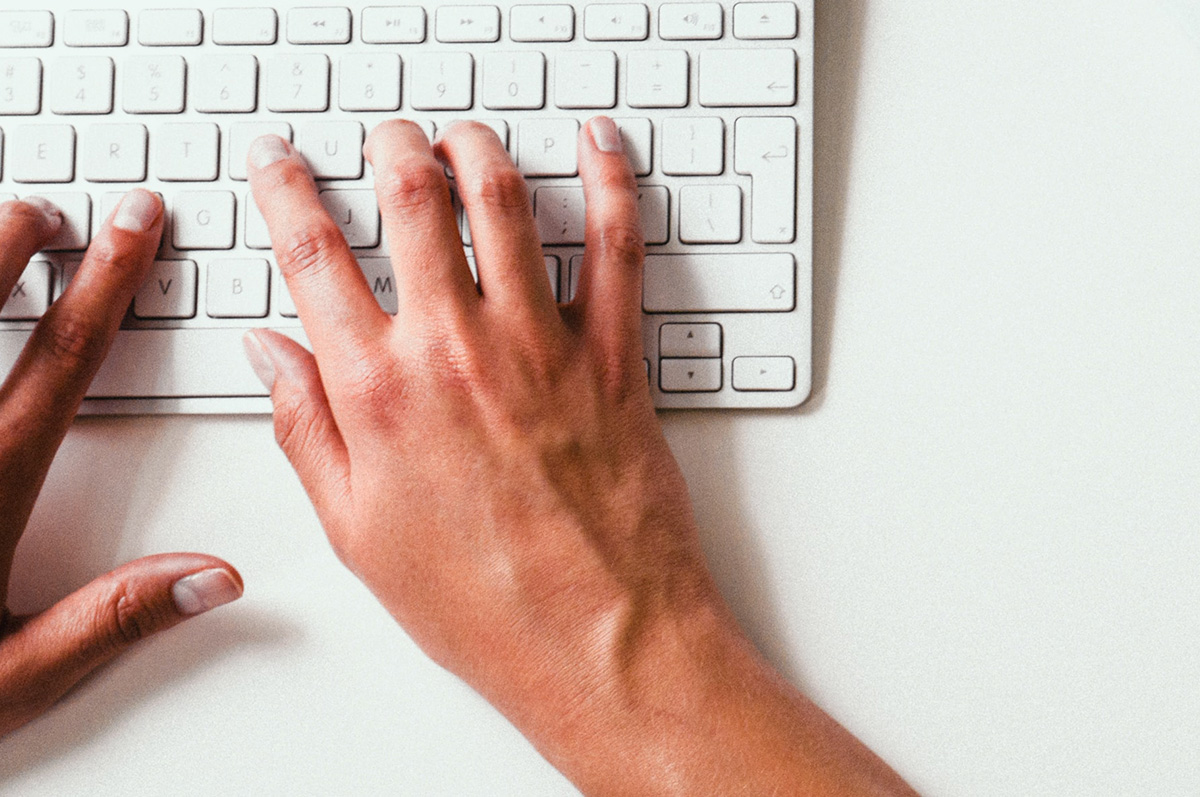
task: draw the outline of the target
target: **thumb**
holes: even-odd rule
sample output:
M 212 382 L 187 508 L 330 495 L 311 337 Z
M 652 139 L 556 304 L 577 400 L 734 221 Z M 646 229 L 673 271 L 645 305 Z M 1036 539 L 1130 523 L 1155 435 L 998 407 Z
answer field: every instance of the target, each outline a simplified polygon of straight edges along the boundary
M 24 618 L 10 618 L 0 642 L 0 736 L 41 714 L 91 671 L 110 660 L 137 641 L 242 596 L 242 578 L 229 563 L 203 554 L 162 554 L 136 560 L 98 578 L 40 614 Z

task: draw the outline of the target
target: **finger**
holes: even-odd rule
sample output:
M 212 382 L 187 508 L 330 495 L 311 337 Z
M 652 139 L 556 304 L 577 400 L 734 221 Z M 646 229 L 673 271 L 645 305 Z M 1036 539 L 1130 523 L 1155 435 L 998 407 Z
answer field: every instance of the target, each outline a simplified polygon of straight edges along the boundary
M 326 511 L 335 511 L 342 498 L 348 494 L 349 474 L 349 455 L 326 396 L 315 358 L 298 343 L 284 335 L 267 330 L 255 330 L 247 333 L 244 340 L 248 358 L 254 370 L 271 393 L 276 440 L 292 465 L 321 517 L 328 517 Z
M 281 138 L 272 135 L 261 137 L 252 143 L 248 156 L 248 174 L 255 201 L 267 225 L 275 254 L 304 327 L 319 356 L 328 350 L 331 357 L 343 356 L 348 349 L 367 345 L 379 339 L 391 321 L 378 304 L 357 262 L 338 227 L 319 200 L 316 186 L 303 159 L 290 144 Z
M 364 151 L 374 170 L 375 188 L 396 282 L 400 318 L 422 318 L 433 308 L 472 306 L 478 299 L 478 293 L 468 268 L 442 164 L 434 156 L 429 141 L 419 126 L 406 120 L 392 120 L 378 125 L 367 138 Z
M 88 673 L 123 652 L 135 642 L 239 597 L 243 590 L 242 578 L 232 566 L 217 558 L 199 554 L 164 554 L 136 560 L 91 582 L 46 611 L 25 620 L 0 643 L 0 734 L 6 733 L 42 713 Z
M 40 197 L 31 197 L 23 201 L 8 201 L 0 204 L 0 298 L 9 296 L 30 259 L 52 239 L 62 224 L 62 214 L 52 203 Z
M 505 314 L 526 313 L 557 318 L 557 310 L 544 265 L 539 235 L 533 215 L 527 186 L 493 129 L 477 122 L 459 122 L 448 126 L 435 144 L 435 154 L 446 158 L 454 172 L 459 194 L 467 213 L 478 274 L 485 304 L 494 304 Z
M 607 117 L 595 117 L 581 129 L 579 139 L 579 169 L 586 197 L 585 250 L 577 299 L 582 309 L 585 322 L 613 351 L 629 357 L 631 364 L 640 359 L 641 341 L 641 312 L 644 241 L 638 209 L 636 182 L 615 124 Z
M 153 261 L 161 237 L 163 222 L 162 203 L 154 193 L 139 189 L 127 193 L 94 240 L 69 287 L 40 320 L 0 391 L 5 424 L 18 424 L 26 455 L 47 466 L 106 354 L 120 322 Z

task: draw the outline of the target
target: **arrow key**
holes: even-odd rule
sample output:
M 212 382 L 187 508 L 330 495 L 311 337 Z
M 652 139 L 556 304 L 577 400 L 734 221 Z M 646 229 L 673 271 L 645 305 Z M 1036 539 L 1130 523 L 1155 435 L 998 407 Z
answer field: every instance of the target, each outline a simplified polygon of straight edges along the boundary
M 660 357 L 693 359 L 698 358 L 720 358 L 722 354 L 722 327 L 715 323 L 682 324 L 677 322 L 660 325 L 659 346 Z
M 722 361 L 718 359 L 661 359 L 659 368 L 660 388 L 665 393 L 705 393 L 720 392 L 722 385 Z
M 733 360 L 732 383 L 734 390 L 742 392 L 789 392 L 795 389 L 795 361 L 790 357 L 740 357 Z

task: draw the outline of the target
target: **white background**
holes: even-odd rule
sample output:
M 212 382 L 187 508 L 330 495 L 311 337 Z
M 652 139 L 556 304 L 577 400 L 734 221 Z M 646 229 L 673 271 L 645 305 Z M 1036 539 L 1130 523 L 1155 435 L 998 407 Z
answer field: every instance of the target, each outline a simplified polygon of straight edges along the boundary
M 1194 795 L 1200 792 L 1200 369 L 1200 45 L 1161 4 L 1110 0 L 1012 0 L 1002 3 L 825 1 L 817 13 L 816 396 L 801 412 L 669 414 L 663 422 L 691 483 L 710 561 L 739 617 L 778 666 L 928 795 Z M 328 551 L 314 517 L 262 418 L 87 419 L 76 426 L 54 468 L 16 566 L 14 609 L 39 608 L 120 562 L 151 552 L 192 549 L 228 557 L 246 577 L 245 599 L 157 637 L 88 681 L 57 710 L 0 744 L 0 790 L 7 794 L 282 794 L 563 795 L 574 793 L 484 701 L 424 659 Z

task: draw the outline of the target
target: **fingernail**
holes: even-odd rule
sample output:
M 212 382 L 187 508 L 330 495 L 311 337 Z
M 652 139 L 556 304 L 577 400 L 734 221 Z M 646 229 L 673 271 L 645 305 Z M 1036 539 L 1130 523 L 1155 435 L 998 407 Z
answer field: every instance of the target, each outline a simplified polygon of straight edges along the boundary
M 224 569 L 214 568 L 189 575 L 176 581 L 172 587 L 172 596 L 178 611 L 184 615 L 197 615 L 233 601 L 241 597 L 243 590 L 234 578 Z
M 126 194 L 122 199 L 113 217 L 112 226 L 132 232 L 144 232 L 150 229 L 158 218 L 160 207 L 156 197 L 148 191 L 140 190 L 133 190 Z
M 52 229 L 57 229 L 62 223 L 63 217 L 60 209 L 48 200 L 39 196 L 28 196 L 23 201 L 27 204 L 36 207 L 44 215 L 47 225 Z
M 600 116 L 592 119 L 589 125 L 595 146 L 602 152 L 614 153 L 624 151 L 619 131 L 615 123 L 607 117 Z
M 288 157 L 291 153 L 291 146 L 280 137 L 272 135 L 264 135 L 256 139 L 252 144 L 249 151 L 249 160 L 257 169 L 263 169 L 278 161 Z
M 243 343 L 249 363 L 256 375 L 268 391 L 272 390 L 276 376 L 274 363 L 268 354 L 265 345 L 255 331 L 251 329 L 243 337 Z

